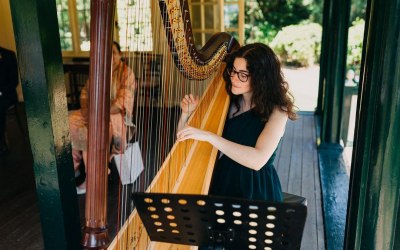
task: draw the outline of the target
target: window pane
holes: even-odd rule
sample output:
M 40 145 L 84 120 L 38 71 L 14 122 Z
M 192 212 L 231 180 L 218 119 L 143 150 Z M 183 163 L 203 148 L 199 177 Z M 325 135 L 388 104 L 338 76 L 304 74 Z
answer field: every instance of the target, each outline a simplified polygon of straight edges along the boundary
M 194 42 L 196 46 L 197 49 L 201 48 L 203 43 L 202 38 L 202 33 L 200 32 L 193 32 Z
M 238 28 L 238 17 L 239 9 L 238 5 L 234 4 L 236 5 L 225 5 L 224 8 L 224 22 L 225 28 Z
M 117 14 L 120 43 L 122 50 L 127 51 L 153 51 L 153 39 L 151 23 L 151 10 L 150 1 L 144 1 L 140 3 L 136 1 L 130 0 L 118 0 L 117 3 Z
M 80 41 L 80 47 L 81 51 L 89 51 L 90 49 L 90 0 L 77 0 L 76 3 L 77 3 L 76 10 L 77 8 L 78 25 Z
M 205 5 L 205 28 L 208 29 L 213 29 L 214 27 L 214 6 L 212 5 Z
M 73 49 L 72 38 L 72 34 L 70 28 L 70 24 L 68 10 L 68 0 L 58 0 L 56 1 L 57 9 L 57 14 L 59 26 L 61 49 L 64 51 L 72 51 Z
M 199 5 L 193 5 L 192 7 L 191 18 L 192 28 L 195 29 L 201 29 L 201 10 Z

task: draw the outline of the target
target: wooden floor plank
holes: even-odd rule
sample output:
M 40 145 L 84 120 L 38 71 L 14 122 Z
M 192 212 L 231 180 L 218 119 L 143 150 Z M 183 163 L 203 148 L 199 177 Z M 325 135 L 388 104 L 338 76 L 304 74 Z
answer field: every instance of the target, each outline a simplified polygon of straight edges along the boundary
M 288 121 L 288 125 L 283 140 L 280 153 L 277 157 L 276 162 L 278 175 L 281 179 L 283 191 L 296 193 L 306 198 L 308 202 L 308 215 L 304 231 L 301 249 L 304 250 L 325 249 L 321 200 L 321 194 L 317 153 L 314 115 L 306 114 L 300 114 L 298 120 L 294 121 Z
M 15 215 L 15 211 L 20 211 L 24 209 L 29 205 L 35 203 L 37 200 L 36 192 L 29 191 L 25 191 L 9 200 L 5 201 L 1 203 L 1 207 L 7 207 L 7 209 L 4 209 L 0 214 L 0 221 L 4 221 L 14 216 Z M 1 228 L 1 223 L 0 226 Z
M 303 122 L 303 117 L 301 117 L 296 121 L 294 122 L 295 126 L 294 127 L 293 133 L 291 136 L 293 139 L 292 151 L 290 161 L 290 166 L 288 188 L 287 192 L 297 195 L 301 195 L 302 171 L 302 164 L 301 166 L 303 153 L 302 138 L 303 135 L 302 132 L 304 120 Z
M 312 126 L 313 124 L 313 117 L 307 116 L 303 116 L 303 138 L 302 145 L 303 149 L 302 168 L 303 166 L 302 179 L 307 181 L 302 181 L 302 191 L 301 195 L 307 199 L 308 207 L 308 212 L 305 229 L 303 236 L 302 245 L 302 249 L 309 249 L 311 250 L 318 249 L 318 238 L 316 213 L 317 205 L 315 195 L 316 190 L 315 185 L 316 180 L 315 179 L 314 170 L 318 167 L 314 163 L 313 156 L 316 152 L 316 142 L 314 139 Z
M 325 234 L 324 221 L 322 209 L 322 195 L 320 178 L 319 167 L 318 155 L 317 146 L 318 145 L 314 144 L 315 150 L 313 150 L 313 163 L 314 169 L 315 191 L 316 218 L 317 234 L 317 245 L 319 250 L 324 250 L 326 249 L 325 238 Z M 313 124 L 310 124 L 310 125 L 312 129 L 312 136 L 317 137 L 316 125 L 317 123 L 316 118 L 313 114 L 313 118 L 312 120 Z
M 276 158 L 275 163 L 277 170 L 278 176 L 279 176 L 283 191 L 287 191 L 288 190 L 288 186 L 290 173 L 290 161 L 292 152 L 293 140 L 294 127 L 294 122 L 289 120 L 286 127 L 285 133 L 283 137 L 280 145 L 281 149 L 278 154 Z

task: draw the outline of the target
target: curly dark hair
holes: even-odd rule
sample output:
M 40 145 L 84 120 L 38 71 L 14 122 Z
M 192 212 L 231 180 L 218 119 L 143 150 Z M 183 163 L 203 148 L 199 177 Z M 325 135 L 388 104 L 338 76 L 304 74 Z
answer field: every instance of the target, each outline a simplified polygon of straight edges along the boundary
M 231 78 L 229 72 L 232 72 L 234 61 L 237 58 L 242 58 L 246 60 L 247 64 L 247 69 L 250 74 L 250 82 L 252 90 L 252 107 L 254 104 L 254 111 L 261 117 L 263 121 L 267 122 L 275 107 L 278 107 L 288 114 L 289 119 L 294 120 L 297 118 L 292 94 L 288 90 L 288 84 L 285 80 L 281 69 L 281 65 L 279 59 L 270 47 L 261 43 L 255 43 L 246 45 L 228 55 L 226 59 L 226 68 L 223 74 L 223 77 L 226 83 L 226 89 L 234 105 L 239 109 L 242 95 L 234 95 L 231 90 L 232 88 Z

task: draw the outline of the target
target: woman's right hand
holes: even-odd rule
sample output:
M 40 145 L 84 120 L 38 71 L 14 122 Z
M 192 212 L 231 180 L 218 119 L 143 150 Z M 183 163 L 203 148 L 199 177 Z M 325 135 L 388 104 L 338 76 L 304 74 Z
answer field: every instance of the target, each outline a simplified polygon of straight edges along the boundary
M 183 114 L 189 115 L 194 111 L 198 104 L 199 100 L 198 96 L 195 96 L 191 94 L 187 95 L 185 95 L 180 104 L 181 109 Z

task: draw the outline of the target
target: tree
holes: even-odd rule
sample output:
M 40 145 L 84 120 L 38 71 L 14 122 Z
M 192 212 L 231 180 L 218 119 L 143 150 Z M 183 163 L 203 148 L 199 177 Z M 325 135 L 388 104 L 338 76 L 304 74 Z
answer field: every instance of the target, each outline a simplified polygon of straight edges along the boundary
M 272 40 L 279 30 L 286 26 L 296 24 L 309 19 L 311 12 L 311 4 L 303 0 L 251 0 L 246 2 L 246 10 L 245 21 L 246 25 L 245 30 L 246 43 L 257 41 L 267 42 Z
M 366 10 L 366 6 L 367 0 L 352 0 L 351 8 L 350 13 L 350 23 L 352 23 L 360 19 L 365 19 Z
M 309 18 L 311 11 L 311 4 L 306 4 L 304 0 L 257 0 L 259 8 L 263 14 L 264 20 L 266 21 L 279 30 L 283 27 L 300 23 L 300 22 Z

